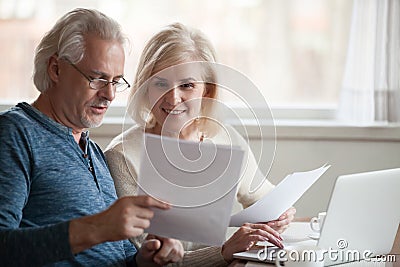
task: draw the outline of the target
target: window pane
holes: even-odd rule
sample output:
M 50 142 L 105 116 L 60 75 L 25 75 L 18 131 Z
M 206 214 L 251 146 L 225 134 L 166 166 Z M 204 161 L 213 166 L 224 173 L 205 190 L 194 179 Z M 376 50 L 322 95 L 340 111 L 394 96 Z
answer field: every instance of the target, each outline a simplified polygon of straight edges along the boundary
M 352 1 L 344 0 L 212 0 L 195 1 L 163 0 L 132 1 L 128 0 L 58 0 L 0 1 L 0 29 L 2 33 L 0 43 L 3 58 L 0 62 L 0 77 L 3 82 L 0 92 L 0 99 L 14 102 L 20 100 L 34 99 L 38 94 L 33 86 L 32 79 L 33 58 L 34 50 L 41 37 L 62 14 L 78 6 L 96 8 L 118 20 L 132 41 L 132 51 L 127 57 L 125 72 L 128 81 L 132 82 L 139 55 L 146 41 L 163 26 L 177 21 L 201 29 L 210 39 L 216 48 L 219 62 L 235 68 L 250 78 L 262 92 L 270 105 L 301 105 L 305 104 L 320 105 L 337 103 L 341 85 L 349 32 Z M 127 92 L 117 95 L 116 103 L 125 104 Z

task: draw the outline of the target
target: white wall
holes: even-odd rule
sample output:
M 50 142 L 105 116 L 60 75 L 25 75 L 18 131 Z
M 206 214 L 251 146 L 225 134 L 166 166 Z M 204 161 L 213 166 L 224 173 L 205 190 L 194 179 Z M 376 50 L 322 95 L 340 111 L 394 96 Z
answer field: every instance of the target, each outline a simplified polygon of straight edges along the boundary
M 330 163 L 331 167 L 305 194 L 296 204 L 297 212 L 298 216 L 311 216 L 316 214 L 320 211 L 326 210 L 333 185 L 335 180 L 339 175 L 380 169 L 400 167 L 400 142 L 351 141 L 335 140 L 278 140 L 276 157 L 271 170 L 270 179 L 276 183 L 287 174 L 293 171 L 309 170 L 320 166 L 326 163 Z M 257 140 L 252 143 L 253 149 L 257 149 Z
M 352 127 L 340 125 L 317 125 L 308 122 L 292 124 L 284 122 L 277 125 L 277 143 L 275 159 L 268 177 L 273 183 L 277 183 L 288 174 L 297 171 L 304 171 L 313 169 L 327 163 L 332 166 L 295 205 L 297 209 L 297 216 L 311 216 L 316 214 L 320 211 L 326 210 L 334 182 L 338 175 L 382 169 L 400 167 L 400 127 Z M 91 130 L 91 137 L 104 149 L 112 138 L 121 132 L 122 126 L 117 122 L 115 123 L 107 123 L 99 128 Z M 247 127 L 250 140 L 250 145 L 256 155 L 262 143 L 258 133 L 257 135 L 251 125 Z

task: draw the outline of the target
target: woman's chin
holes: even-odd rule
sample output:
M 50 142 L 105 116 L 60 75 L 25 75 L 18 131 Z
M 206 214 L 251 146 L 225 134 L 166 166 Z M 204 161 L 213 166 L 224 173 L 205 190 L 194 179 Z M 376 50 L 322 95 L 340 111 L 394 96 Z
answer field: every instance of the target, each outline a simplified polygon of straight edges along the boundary
M 181 119 L 177 117 L 172 117 L 172 116 L 164 120 L 164 121 L 162 125 L 162 132 L 180 133 L 181 131 L 193 122 L 193 119 L 191 118 L 187 118 Z
M 163 135 L 178 135 L 180 132 L 183 126 L 184 125 L 175 125 L 177 124 L 172 125 L 168 124 L 164 124 L 162 128 L 161 133 Z

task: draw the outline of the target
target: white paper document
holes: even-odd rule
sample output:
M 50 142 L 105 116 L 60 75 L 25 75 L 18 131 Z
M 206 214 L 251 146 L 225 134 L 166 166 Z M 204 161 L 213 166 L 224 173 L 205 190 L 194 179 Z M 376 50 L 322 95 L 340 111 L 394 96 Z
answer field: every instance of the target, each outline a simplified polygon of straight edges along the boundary
M 146 133 L 144 147 L 141 157 L 141 164 L 138 178 L 139 188 L 139 194 L 147 194 L 171 204 L 172 208 L 168 210 L 162 210 L 154 209 L 155 215 L 151 221 L 151 226 L 144 231 L 152 234 L 210 245 L 221 245 L 225 240 L 226 231 L 229 224 L 230 216 L 238 182 L 240 177 L 244 151 L 236 147 L 212 144 L 205 141 L 200 143 L 184 141 Z
M 231 216 L 230 225 L 238 227 L 247 222 L 251 223 L 264 222 L 275 220 L 294 204 L 314 183 L 330 166 L 323 166 L 312 171 L 302 172 L 296 172 L 285 177 L 277 186 L 258 201 L 249 207 Z

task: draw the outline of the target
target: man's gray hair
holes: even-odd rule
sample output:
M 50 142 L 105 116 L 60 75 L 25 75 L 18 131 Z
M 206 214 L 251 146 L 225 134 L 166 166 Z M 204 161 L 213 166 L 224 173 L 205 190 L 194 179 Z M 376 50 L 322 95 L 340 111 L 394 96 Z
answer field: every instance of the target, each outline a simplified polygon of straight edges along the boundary
M 93 34 L 104 40 L 115 40 L 125 46 L 127 39 L 121 30 L 121 26 L 113 19 L 96 10 L 78 8 L 69 12 L 60 18 L 49 32 L 45 34 L 35 51 L 33 79 L 36 88 L 41 92 L 46 91 L 51 85 L 51 80 L 47 71 L 49 59 L 55 54 L 60 58 L 66 58 L 72 63 L 76 64 L 83 58 L 85 51 L 85 35 L 89 34 Z

